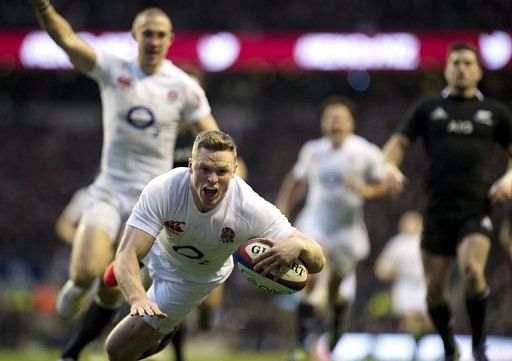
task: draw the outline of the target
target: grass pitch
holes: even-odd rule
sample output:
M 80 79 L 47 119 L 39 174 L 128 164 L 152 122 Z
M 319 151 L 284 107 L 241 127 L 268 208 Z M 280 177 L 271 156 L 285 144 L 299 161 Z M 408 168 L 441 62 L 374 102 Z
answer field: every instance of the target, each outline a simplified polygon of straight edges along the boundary
M 197 345 L 197 350 L 193 351 L 191 350 L 186 353 L 186 361 L 280 361 L 284 360 L 284 353 L 255 352 L 244 352 L 226 351 L 220 350 L 212 353 L 211 349 L 200 351 L 200 345 Z M 0 361 L 57 361 L 59 356 L 59 350 L 37 349 L 31 349 L 27 350 L 17 349 L 0 349 Z M 99 352 L 85 352 L 79 361 L 107 361 L 106 354 Z M 157 356 L 145 359 L 149 361 L 174 361 L 173 353 L 166 350 Z

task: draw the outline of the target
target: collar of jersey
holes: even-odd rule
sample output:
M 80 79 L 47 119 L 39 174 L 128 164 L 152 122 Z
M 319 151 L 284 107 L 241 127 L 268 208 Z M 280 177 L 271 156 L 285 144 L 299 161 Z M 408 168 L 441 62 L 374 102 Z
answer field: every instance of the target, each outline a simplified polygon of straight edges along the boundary
M 452 95 L 451 94 L 450 89 L 447 87 L 445 87 L 441 92 L 441 96 L 444 98 L 447 98 Z M 478 89 L 476 89 L 475 96 L 475 98 L 481 101 L 485 100 L 484 99 L 484 96 L 482 92 Z

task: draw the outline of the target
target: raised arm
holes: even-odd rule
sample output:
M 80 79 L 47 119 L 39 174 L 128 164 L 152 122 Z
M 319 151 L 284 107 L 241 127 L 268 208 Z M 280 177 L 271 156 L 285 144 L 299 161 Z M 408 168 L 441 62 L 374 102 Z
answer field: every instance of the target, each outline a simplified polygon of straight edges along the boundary
M 307 185 L 305 182 L 298 178 L 290 171 L 286 176 L 282 184 L 277 196 L 276 205 L 279 210 L 287 217 L 289 218 L 292 212 L 298 203 L 302 200 L 306 193 L 307 189 Z
M 127 225 L 126 229 L 123 236 L 116 254 L 114 266 L 117 281 L 126 300 L 130 306 L 130 316 L 146 316 L 166 317 L 166 314 L 159 310 L 158 305 L 150 300 L 142 283 L 139 262 L 149 251 L 155 239 L 149 234 L 137 228 Z
M 90 46 L 75 33 L 68 21 L 61 16 L 53 7 L 48 0 L 30 0 L 33 5 L 39 22 L 41 26 L 57 44 L 66 52 L 75 68 L 83 73 L 87 73 L 92 70 L 96 62 L 96 54 L 94 49 Z

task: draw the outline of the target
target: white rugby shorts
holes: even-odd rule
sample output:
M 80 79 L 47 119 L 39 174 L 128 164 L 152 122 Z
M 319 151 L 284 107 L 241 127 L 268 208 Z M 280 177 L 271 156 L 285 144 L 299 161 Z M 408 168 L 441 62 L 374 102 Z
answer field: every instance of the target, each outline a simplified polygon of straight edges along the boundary
M 104 230 L 115 243 L 122 227 L 128 218 L 134 206 L 138 200 L 142 189 L 141 185 L 128 182 L 121 182 L 101 174 L 89 188 L 89 200 L 83 211 L 80 223 L 88 226 L 92 226 Z
M 328 233 L 323 230 L 312 222 L 311 223 L 304 219 L 297 223 L 297 228 L 302 232 L 318 241 L 326 251 L 330 269 L 335 273 L 342 277 L 349 275 L 355 268 L 358 262 L 367 257 L 370 251 L 369 237 L 364 223 L 358 222 L 348 227 L 341 227 L 333 231 Z

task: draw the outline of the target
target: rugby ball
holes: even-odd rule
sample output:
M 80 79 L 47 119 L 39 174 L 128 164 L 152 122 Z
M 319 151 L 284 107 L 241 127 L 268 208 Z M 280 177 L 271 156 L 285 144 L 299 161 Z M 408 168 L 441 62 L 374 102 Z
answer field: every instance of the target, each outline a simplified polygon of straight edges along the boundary
M 235 254 L 235 261 L 238 269 L 244 278 L 248 280 L 250 284 L 262 291 L 276 295 L 285 295 L 292 294 L 303 289 L 307 282 L 308 278 L 308 272 L 302 261 L 299 258 L 288 265 L 289 270 L 279 279 L 275 282 L 271 274 L 264 276 L 253 270 L 254 265 L 253 260 L 261 254 L 272 247 L 262 242 L 258 239 L 252 239 L 239 246 Z

